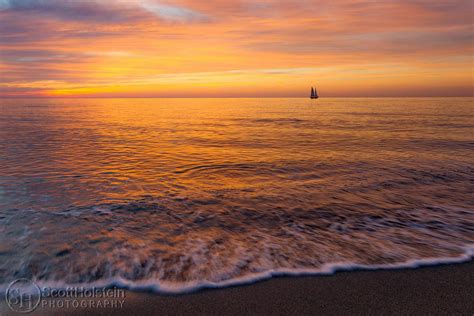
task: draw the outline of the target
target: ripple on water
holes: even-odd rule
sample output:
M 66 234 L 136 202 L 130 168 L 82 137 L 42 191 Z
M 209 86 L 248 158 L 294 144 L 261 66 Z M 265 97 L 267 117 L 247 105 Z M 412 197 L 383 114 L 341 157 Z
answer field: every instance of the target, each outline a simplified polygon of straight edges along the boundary
M 232 284 L 266 277 L 280 273 L 328 273 L 337 268 L 413 266 L 422 263 L 464 260 L 471 257 L 474 237 L 474 203 L 471 197 L 474 188 L 472 99 L 320 99 L 316 106 L 304 99 L 252 100 L 141 100 L 121 100 L 37 100 L 37 105 L 14 100 L 0 104 L 0 280 L 7 283 L 20 276 L 54 284 L 109 284 L 113 282 L 133 287 L 147 286 L 164 291 L 177 291 L 199 287 Z

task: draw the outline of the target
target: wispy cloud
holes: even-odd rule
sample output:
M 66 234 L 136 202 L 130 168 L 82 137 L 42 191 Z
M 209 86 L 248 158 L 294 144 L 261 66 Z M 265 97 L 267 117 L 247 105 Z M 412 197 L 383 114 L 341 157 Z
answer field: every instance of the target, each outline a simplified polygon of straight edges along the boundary
M 24 14 L 30 13 L 69 20 L 91 20 L 104 23 L 118 21 L 127 21 L 140 18 L 145 19 L 144 13 L 149 13 L 158 18 L 164 20 L 184 22 L 191 21 L 198 21 L 207 19 L 206 15 L 191 9 L 181 6 L 167 4 L 152 0 L 113 0 L 107 1 L 89 0 L 0 0 L 0 11 L 5 11 L 20 12 Z
M 118 2 L 113 2 L 90 0 L 77 0 L 73 1 L 69 0 L 0 0 L 0 11 L 7 12 L 36 17 L 41 16 L 69 21 L 92 21 L 106 23 L 124 21 L 130 20 L 132 16 L 129 11 L 124 10 L 124 3 Z
M 160 18 L 166 20 L 183 22 L 192 21 L 202 21 L 207 19 L 207 16 L 203 14 L 193 10 L 184 7 L 169 5 L 150 1 L 142 0 L 138 2 L 144 9 L 150 12 Z

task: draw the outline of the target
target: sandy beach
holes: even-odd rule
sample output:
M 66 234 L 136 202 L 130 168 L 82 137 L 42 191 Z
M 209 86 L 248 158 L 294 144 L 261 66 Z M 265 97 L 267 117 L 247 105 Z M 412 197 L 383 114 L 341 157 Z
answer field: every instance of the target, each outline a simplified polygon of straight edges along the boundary
M 473 294 L 474 290 L 474 261 L 466 263 L 437 266 L 414 269 L 339 272 L 329 276 L 279 277 L 253 284 L 222 289 L 203 290 L 198 292 L 181 295 L 162 295 L 151 293 L 126 292 L 125 301 L 122 308 L 69 308 L 57 309 L 38 308 L 32 315 L 68 314 L 73 315 L 131 315 L 189 315 L 204 314 L 208 315 L 267 314 L 438 314 L 472 314 L 474 310 Z M 2 300 L 1 315 L 14 315 Z

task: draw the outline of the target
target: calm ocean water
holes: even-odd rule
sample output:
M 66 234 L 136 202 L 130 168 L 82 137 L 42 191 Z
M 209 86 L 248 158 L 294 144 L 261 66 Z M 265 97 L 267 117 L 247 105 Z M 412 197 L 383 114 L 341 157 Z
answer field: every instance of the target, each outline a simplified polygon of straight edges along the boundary
M 342 99 L 305 99 L 0 99 L 0 283 L 3 287 L 14 279 L 24 277 L 57 284 L 109 284 L 113 282 L 131 286 L 149 286 L 160 291 L 178 291 L 200 286 L 224 285 L 269 276 L 276 273 L 329 272 L 336 267 L 384 267 L 414 265 L 418 263 L 468 259 L 474 254 L 474 98 Z

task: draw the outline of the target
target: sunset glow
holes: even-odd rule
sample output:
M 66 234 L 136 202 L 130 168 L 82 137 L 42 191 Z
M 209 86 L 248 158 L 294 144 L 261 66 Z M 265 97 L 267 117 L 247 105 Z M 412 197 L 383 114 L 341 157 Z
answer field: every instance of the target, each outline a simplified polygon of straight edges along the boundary
M 316 82 L 321 95 L 332 96 L 470 96 L 473 90 L 473 1 L 446 1 L 405 1 L 339 0 L 335 1 L 277 0 L 272 1 L 218 0 L 199 1 L 195 0 L 169 1 L 147 0 L 81 0 L 75 1 L 53 0 L 0 0 L 0 97 L 38 96 L 85 97 L 188 97 L 307 96 L 310 86 Z

